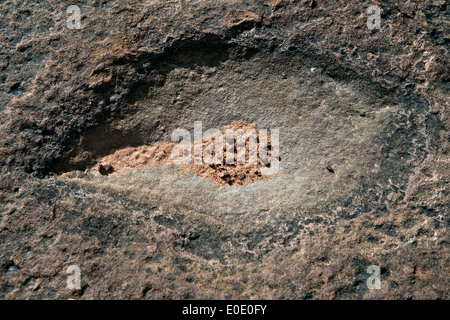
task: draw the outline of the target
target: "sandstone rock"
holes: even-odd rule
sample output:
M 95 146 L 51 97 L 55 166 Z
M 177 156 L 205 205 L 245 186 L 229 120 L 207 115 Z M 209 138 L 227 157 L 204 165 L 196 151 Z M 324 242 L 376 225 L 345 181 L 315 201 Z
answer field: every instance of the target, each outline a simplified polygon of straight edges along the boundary
M 345 4 L 341 1 L 246 1 L 237 6 L 228 1 L 113 1 L 88 1 L 82 5 L 82 29 L 67 28 L 66 2 L 1 1 L 0 59 L 0 297 L 7 299 L 264 299 L 449 299 L 448 288 L 449 121 L 448 94 L 448 9 L 442 1 L 384 1 L 381 6 L 381 29 L 368 30 L 366 10 L 374 1 Z M 167 164 L 171 154 L 164 149 L 177 127 L 192 132 L 194 121 L 202 121 L 204 130 L 231 125 L 236 119 L 256 124 L 260 129 L 279 129 L 283 160 L 279 174 L 265 181 L 260 169 L 247 168 L 243 184 L 239 176 L 220 186 L 168 165 L 150 166 L 155 163 Z M 80 266 L 82 288 L 73 290 L 66 287 L 68 266 Z M 381 289 L 373 291 L 366 286 L 369 265 L 380 267 Z M 99 159 L 117 160 L 100 163 L 115 168 L 107 177 L 96 173 Z M 204 167 L 211 173 L 237 172 L 238 166 Z M 324 169 L 331 164 L 335 175 Z

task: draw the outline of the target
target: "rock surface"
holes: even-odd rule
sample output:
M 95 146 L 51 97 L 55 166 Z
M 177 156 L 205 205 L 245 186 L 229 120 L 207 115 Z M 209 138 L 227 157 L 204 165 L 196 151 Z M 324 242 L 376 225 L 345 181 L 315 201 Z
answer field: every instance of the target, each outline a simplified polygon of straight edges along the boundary
M 384 1 L 381 7 L 381 29 L 368 29 L 366 9 L 374 2 L 320 1 L 313 0 L 179 1 L 86 1 L 81 6 L 81 29 L 68 29 L 67 4 L 51 0 L 36 4 L 20 1 L 0 2 L 0 166 L 0 297 L 4 299 L 223 299 L 230 296 L 241 299 L 448 299 L 449 277 L 449 108 L 449 10 L 446 1 Z M 259 128 L 280 129 L 281 173 L 269 181 L 219 187 L 194 175 L 180 175 L 170 168 L 162 167 L 131 171 L 123 175 L 94 175 L 84 172 L 114 150 L 168 141 L 177 127 L 193 131 L 193 121 L 202 121 L 204 130 L 228 125 L 237 119 L 257 124 Z M 73 264 L 81 268 L 81 289 L 68 289 L 66 269 Z M 368 289 L 368 266 L 380 267 L 381 289 Z

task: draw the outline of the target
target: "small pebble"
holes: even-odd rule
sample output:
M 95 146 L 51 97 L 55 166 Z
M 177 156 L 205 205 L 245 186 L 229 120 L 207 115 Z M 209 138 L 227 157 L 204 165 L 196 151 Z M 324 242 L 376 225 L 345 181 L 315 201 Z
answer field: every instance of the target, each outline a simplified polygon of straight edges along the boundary
M 239 180 L 244 180 L 246 176 L 245 174 L 241 174 L 239 177 Z
M 230 176 L 230 175 L 226 170 L 224 173 L 223 171 L 220 175 L 221 178 L 224 179 L 231 177 Z
M 114 168 L 110 165 L 103 165 L 101 163 L 98 169 L 98 170 L 102 175 L 106 175 L 110 174 L 114 172 Z

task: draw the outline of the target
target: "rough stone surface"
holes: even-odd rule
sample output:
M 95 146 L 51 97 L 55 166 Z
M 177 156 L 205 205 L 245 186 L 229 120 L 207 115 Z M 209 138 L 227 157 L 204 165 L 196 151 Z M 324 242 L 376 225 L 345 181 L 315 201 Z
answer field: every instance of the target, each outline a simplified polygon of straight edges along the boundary
M 230 296 L 241 299 L 449 299 L 449 273 L 449 103 L 449 9 L 446 1 L 357 1 L 279 0 L 87 1 L 80 5 L 82 29 L 67 29 L 66 3 L 58 1 L 31 2 L 0 1 L 0 243 L 0 297 L 4 299 L 223 299 Z M 280 129 L 281 173 L 270 181 L 219 187 L 194 175 L 180 175 L 171 168 L 159 167 L 122 174 L 91 175 L 84 172 L 116 149 L 170 141 L 170 134 L 178 127 L 193 131 L 193 121 L 202 121 L 204 130 L 228 125 L 237 119 L 257 124 L 259 129 Z M 82 289 L 68 290 L 66 269 L 73 264 L 81 268 Z M 368 30 L 366 9 L 374 3 L 381 7 L 381 29 Z M 381 269 L 381 289 L 369 290 L 366 284 L 370 264 Z

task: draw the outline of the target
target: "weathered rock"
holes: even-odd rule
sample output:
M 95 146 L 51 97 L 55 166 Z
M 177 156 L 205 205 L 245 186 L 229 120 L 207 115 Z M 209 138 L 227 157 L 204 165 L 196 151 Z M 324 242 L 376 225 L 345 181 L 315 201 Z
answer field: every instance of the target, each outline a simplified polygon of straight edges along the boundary
M 247 1 L 238 6 L 226 1 L 89 1 L 82 5 L 82 29 L 67 29 L 66 2 L 1 2 L 0 41 L 0 243 L 0 297 L 8 299 L 139 299 L 231 299 L 448 299 L 449 275 L 448 239 L 449 173 L 448 9 L 444 1 L 386 2 L 381 3 L 381 29 L 368 30 L 366 8 L 374 2 L 312 1 Z M 123 147 L 148 145 L 168 139 L 177 127 L 192 131 L 194 121 L 202 121 L 204 130 L 229 124 L 240 119 L 267 129 L 279 129 L 283 162 L 279 174 L 271 179 L 238 186 L 239 182 L 220 188 L 195 176 L 183 175 L 172 168 L 156 168 L 106 176 L 83 171 L 94 166 L 97 159 Z M 67 268 L 72 265 L 80 266 L 82 289 L 67 289 Z M 369 290 L 367 268 L 372 265 L 380 267 L 381 289 Z M 324 170 L 332 162 L 335 175 Z

